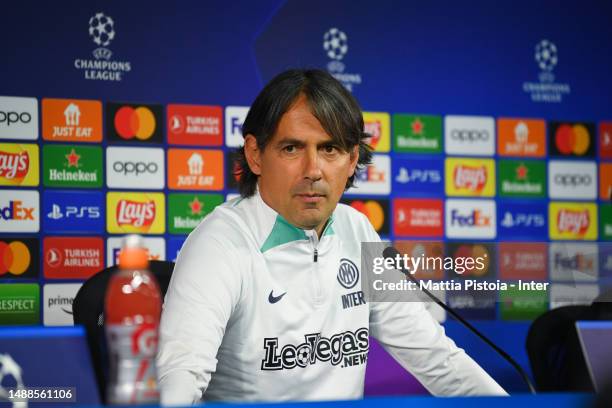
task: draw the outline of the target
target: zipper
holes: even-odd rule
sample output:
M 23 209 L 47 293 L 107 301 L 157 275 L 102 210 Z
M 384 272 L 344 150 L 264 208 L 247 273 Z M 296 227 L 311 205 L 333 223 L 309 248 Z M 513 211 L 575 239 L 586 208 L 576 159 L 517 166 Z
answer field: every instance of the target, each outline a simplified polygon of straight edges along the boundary
M 316 263 L 318 260 L 318 250 L 316 247 L 314 250 L 314 254 L 313 261 Z
M 309 235 L 310 241 L 313 247 L 313 274 L 312 281 L 314 293 L 314 300 L 313 298 L 315 304 L 322 304 L 322 298 L 321 283 L 318 274 L 319 274 L 318 267 L 318 248 L 317 248 L 319 240 L 316 231 L 312 231 Z

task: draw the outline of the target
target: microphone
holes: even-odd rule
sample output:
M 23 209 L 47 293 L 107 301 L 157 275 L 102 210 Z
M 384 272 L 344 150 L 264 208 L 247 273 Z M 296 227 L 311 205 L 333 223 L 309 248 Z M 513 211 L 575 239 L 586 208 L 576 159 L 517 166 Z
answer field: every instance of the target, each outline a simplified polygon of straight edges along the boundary
M 476 335 L 494 350 L 510 364 L 519 374 L 527 385 L 531 394 L 536 394 L 535 388 L 527 374 L 519 364 L 507 353 L 489 339 L 471 324 L 443 302 L 437 297 L 425 288 L 420 289 L 433 300 L 437 304 L 449 313 L 453 317 L 469 330 Z M 391 246 L 383 249 L 383 257 L 395 259 L 397 256 L 401 256 L 398 250 L 395 247 Z M 400 267 L 400 271 L 412 281 L 419 286 L 417 279 L 408 271 Z

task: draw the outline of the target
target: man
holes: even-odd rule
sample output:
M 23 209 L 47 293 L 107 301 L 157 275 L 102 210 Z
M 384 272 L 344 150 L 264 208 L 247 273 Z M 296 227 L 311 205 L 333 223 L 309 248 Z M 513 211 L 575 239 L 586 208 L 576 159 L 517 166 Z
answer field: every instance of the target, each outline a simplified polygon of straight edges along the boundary
M 361 241 L 381 241 L 364 215 L 338 202 L 346 188 L 351 187 L 357 171 L 371 161 L 371 153 L 365 143 L 362 114 L 356 100 L 333 77 L 321 70 L 290 70 L 274 78 L 256 98 L 243 125 L 244 147 L 241 151 L 240 198 L 218 207 L 190 234 L 181 251 L 167 292 L 161 324 L 158 369 L 163 404 L 184 404 L 207 400 L 264 401 L 358 398 L 362 397 L 369 336 L 376 337 L 395 359 L 418 378 L 434 395 L 505 394 L 504 390 L 447 337 L 421 303 L 370 303 L 361 298 L 345 309 L 341 297 L 358 290 Z

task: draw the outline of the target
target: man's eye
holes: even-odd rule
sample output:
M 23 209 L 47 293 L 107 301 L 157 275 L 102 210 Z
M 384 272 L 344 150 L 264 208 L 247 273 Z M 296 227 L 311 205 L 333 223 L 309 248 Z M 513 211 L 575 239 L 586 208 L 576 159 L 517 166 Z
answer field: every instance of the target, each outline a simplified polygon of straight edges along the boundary
M 294 145 L 289 145 L 287 146 L 286 146 L 282 149 L 287 153 L 295 153 L 296 151 L 296 146 Z
M 339 150 L 334 146 L 325 146 L 323 149 L 325 153 L 332 154 L 337 152 Z

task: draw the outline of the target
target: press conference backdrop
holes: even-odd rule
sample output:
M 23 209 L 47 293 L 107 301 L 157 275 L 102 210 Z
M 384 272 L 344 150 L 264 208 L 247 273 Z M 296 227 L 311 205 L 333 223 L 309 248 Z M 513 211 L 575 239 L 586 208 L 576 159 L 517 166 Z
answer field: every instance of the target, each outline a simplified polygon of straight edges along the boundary
M 71 325 L 71 301 L 84 280 L 115 261 L 123 234 L 143 233 L 152 258 L 174 260 L 187 235 L 207 213 L 236 193 L 231 151 L 242 144 L 241 127 L 249 106 L 265 82 L 288 67 L 324 68 L 341 81 L 359 99 L 375 153 L 374 161 L 343 200 L 366 214 L 383 238 L 440 241 L 427 247 L 455 254 L 487 253 L 492 261 L 485 277 L 494 280 L 533 279 L 552 282 L 549 292 L 532 292 L 528 303 L 512 290 L 495 293 L 484 299 L 446 298 L 470 318 L 494 321 L 529 320 L 571 298 L 587 303 L 599 293 L 598 282 L 612 276 L 612 252 L 600 243 L 612 240 L 612 96 L 611 3 L 603 1 L 560 2 L 348 1 L 267 1 L 231 3 L 223 2 L 13 2 L 2 5 L 0 35 L 4 40 L 0 87 L 0 325 Z M 579 266 L 588 272 L 568 285 L 567 273 Z

